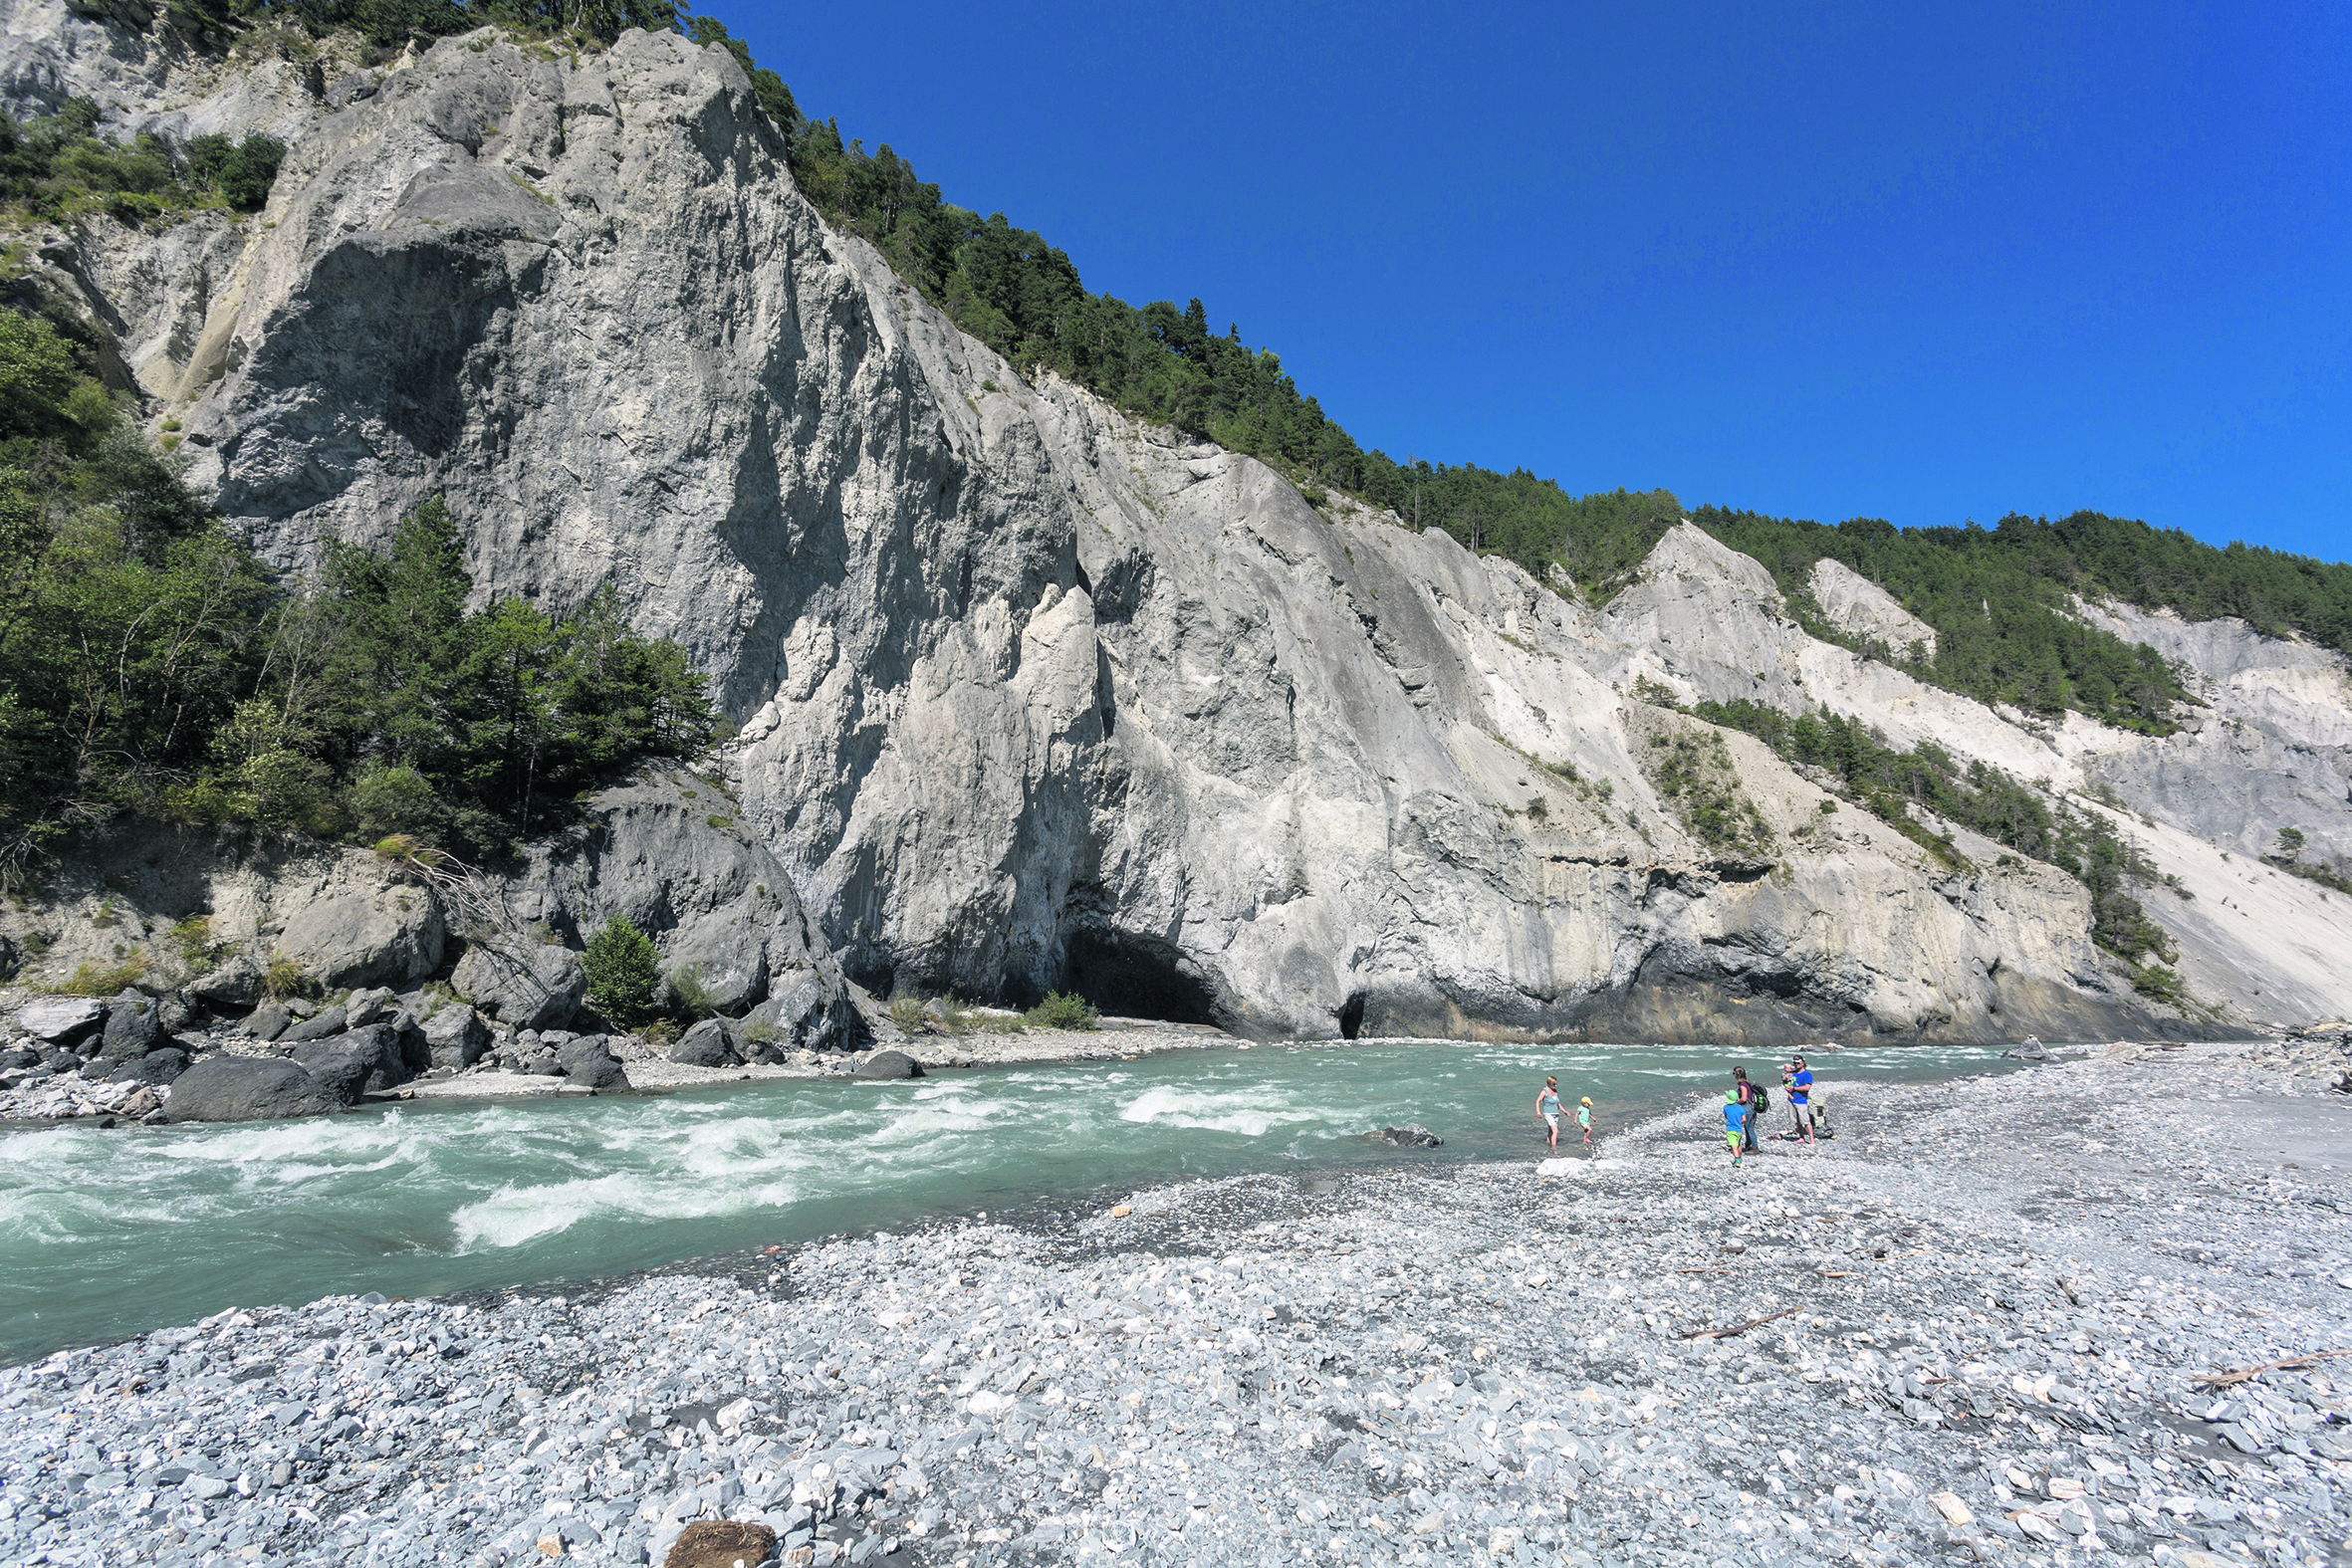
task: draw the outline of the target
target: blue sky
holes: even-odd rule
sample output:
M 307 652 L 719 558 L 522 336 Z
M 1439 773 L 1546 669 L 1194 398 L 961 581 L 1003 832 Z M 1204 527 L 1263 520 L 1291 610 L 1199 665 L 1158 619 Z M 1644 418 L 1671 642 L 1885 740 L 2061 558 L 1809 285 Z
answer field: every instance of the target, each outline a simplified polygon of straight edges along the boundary
M 836 115 L 844 135 L 891 144 L 952 200 L 1038 230 L 1069 254 L 1089 287 L 1135 302 L 1202 297 L 1215 329 L 1236 321 L 1367 447 L 1532 470 L 1573 490 L 1666 485 L 1683 498 L 1831 521 L 1867 514 L 1908 526 L 2089 508 L 2342 560 L 2352 542 L 2352 8 L 2314 4 L 1758 7 L 1732 4 L 978 6 L 911 0 L 893 7 L 714 6 L 812 113 Z

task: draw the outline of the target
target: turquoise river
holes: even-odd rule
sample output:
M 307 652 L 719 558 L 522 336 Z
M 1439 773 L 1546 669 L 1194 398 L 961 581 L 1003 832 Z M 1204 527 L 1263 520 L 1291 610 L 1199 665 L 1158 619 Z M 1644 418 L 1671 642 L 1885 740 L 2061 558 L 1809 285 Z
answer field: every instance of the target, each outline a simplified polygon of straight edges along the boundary
M 1730 1049 L 1383 1041 L 1183 1050 L 1120 1061 L 960 1070 L 912 1081 L 775 1080 L 656 1095 L 525 1100 L 418 1101 L 308 1121 L 130 1130 L 15 1124 L 0 1132 L 0 1360 L 12 1361 L 249 1305 L 372 1290 L 408 1295 L 598 1277 L 758 1245 L 1039 1203 L 1083 1210 L 1142 1187 L 1188 1177 L 1440 1159 L 1533 1159 L 1543 1152 L 1533 1104 L 1544 1073 L 1558 1074 L 1568 1104 L 1592 1095 L 1601 1136 L 1720 1089 L 1736 1061 L 1774 1084 L 1778 1057 Z M 1832 1108 L 1840 1082 L 1938 1079 L 2009 1068 L 1992 1048 L 1878 1047 L 1814 1059 Z M 1421 1122 L 1446 1139 L 1442 1151 L 1401 1151 L 1367 1144 L 1367 1128 Z

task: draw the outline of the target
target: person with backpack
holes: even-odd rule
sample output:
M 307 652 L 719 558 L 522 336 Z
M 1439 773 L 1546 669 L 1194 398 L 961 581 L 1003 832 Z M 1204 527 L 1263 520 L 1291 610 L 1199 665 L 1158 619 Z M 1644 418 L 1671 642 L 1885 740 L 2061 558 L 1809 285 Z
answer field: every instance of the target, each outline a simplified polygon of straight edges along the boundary
M 1744 1121 L 1745 1139 L 1745 1152 L 1752 1153 L 1758 1152 L 1757 1131 L 1760 1119 L 1769 1106 L 1768 1091 L 1762 1085 L 1751 1082 L 1743 1066 L 1734 1068 L 1735 1091 L 1747 1111 Z

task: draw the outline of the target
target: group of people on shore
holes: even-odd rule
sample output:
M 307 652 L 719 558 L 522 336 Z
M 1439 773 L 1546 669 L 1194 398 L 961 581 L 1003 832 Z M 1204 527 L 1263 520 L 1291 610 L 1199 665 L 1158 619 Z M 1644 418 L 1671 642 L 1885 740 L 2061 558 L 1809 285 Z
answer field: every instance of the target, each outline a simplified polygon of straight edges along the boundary
M 1745 1066 L 1733 1068 L 1733 1087 L 1725 1093 L 1725 1136 L 1734 1166 L 1740 1166 L 1745 1155 L 1758 1152 L 1758 1124 L 1771 1102 L 1768 1090 L 1749 1079 Z M 1781 1082 L 1792 1118 L 1790 1130 L 1778 1136 L 1785 1140 L 1802 1142 L 1807 1148 L 1817 1147 L 1814 1077 L 1803 1054 L 1797 1052 L 1781 1068 Z M 1546 1077 L 1535 1108 L 1546 1126 L 1547 1149 L 1556 1154 L 1563 1105 L 1555 1077 Z M 1593 1153 L 1591 1098 L 1582 1097 L 1575 1116 L 1587 1157 Z M 1818 1137 L 1831 1137 L 1824 1123 L 1819 1123 Z
M 1735 1167 L 1741 1164 L 1745 1154 L 1758 1152 L 1758 1123 L 1769 1106 L 1769 1091 L 1749 1079 L 1745 1067 L 1733 1068 L 1734 1086 L 1725 1093 L 1726 1141 Z M 1813 1100 L 1814 1077 L 1801 1052 L 1781 1066 L 1781 1081 L 1792 1118 L 1790 1130 L 1780 1136 L 1786 1141 L 1801 1141 L 1808 1149 L 1816 1147 L 1816 1112 Z

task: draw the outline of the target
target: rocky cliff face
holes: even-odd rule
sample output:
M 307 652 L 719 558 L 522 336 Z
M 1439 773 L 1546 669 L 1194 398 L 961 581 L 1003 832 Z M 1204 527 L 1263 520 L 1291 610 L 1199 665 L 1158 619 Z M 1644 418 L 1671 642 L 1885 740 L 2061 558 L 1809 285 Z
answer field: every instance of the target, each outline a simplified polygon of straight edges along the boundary
M 43 265 L 114 329 L 137 384 L 186 422 L 197 479 L 276 561 L 299 568 L 327 536 L 378 540 L 423 497 L 446 495 L 482 588 L 570 604 L 610 580 L 640 627 L 688 646 L 742 730 L 730 750 L 742 862 L 696 866 L 575 842 L 544 847 L 520 887 L 569 932 L 637 909 L 753 999 L 784 981 L 1022 998 L 1072 986 L 1105 1006 L 1274 1033 L 1516 1032 L 1602 1038 L 1961 1038 L 2111 1033 L 2151 1026 L 2090 943 L 2078 885 L 1966 840 L 1959 874 L 1734 736 L 1711 767 L 1755 811 L 1747 839 L 1728 850 L 1693 833 L 1653 781 L 1679 741 L 1715 755 L 1706 728 L 1627 696 L 1646 677 L 1689 694 L 1834 706 L 2069 789 L 2126 773 L 2112 736 L 2046 735 L 1801 633 L 1759 565 L 1684 527 L 1600 613 L 1504 563 L 1335 500 L 1321 513 L 1258 462 L 1135 422 L 1058 380 L 1028 381 L 906 290 L 867 246 L 831 232 L 793 189 L 776 139 L 725 53 L 634 33 L 605 55 L 547 58 L 486 30 L 370 72 L 321 59 L 207 67 L 42 0 L 0 0 L 0 88 L 17 101 L 94 90 L 128 128 L 271 127 L 292 146 L 266 212 L 154 234 L 98 226 L 43 237 Z M 2259 775 L 2267 753 L 2183 750 L 2179 770 Z M 1840 583 L 1842 612 L 1901 630 L 1900 607 Z

